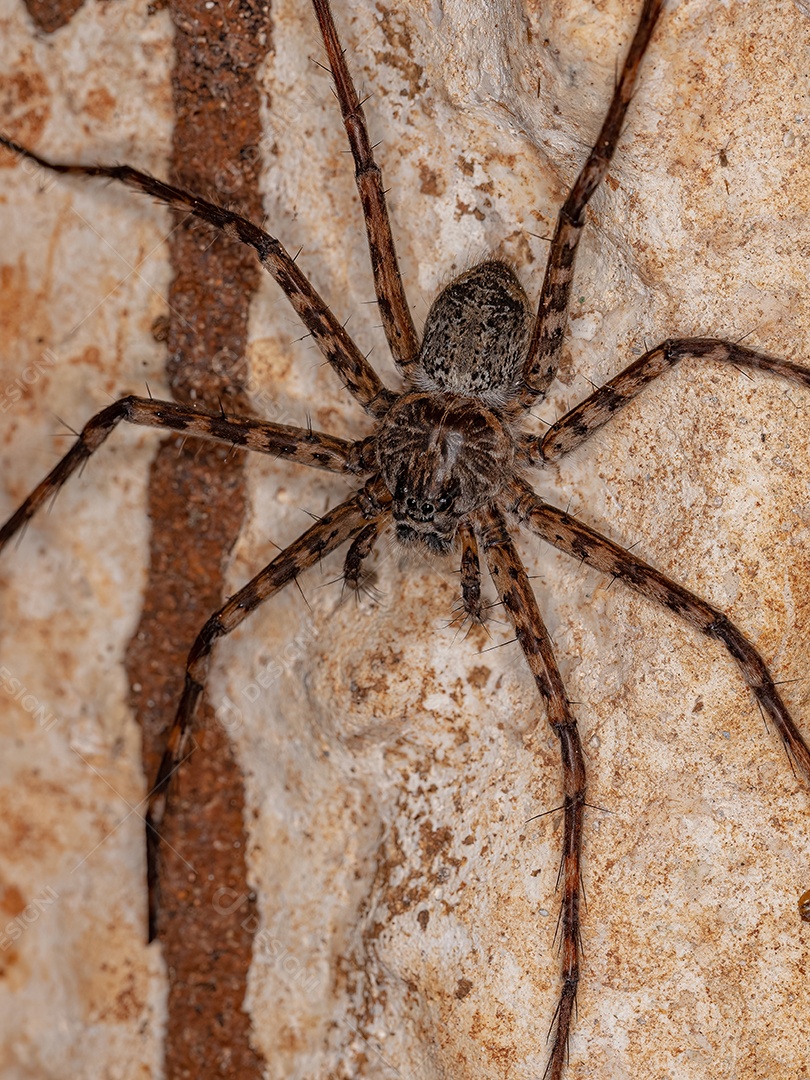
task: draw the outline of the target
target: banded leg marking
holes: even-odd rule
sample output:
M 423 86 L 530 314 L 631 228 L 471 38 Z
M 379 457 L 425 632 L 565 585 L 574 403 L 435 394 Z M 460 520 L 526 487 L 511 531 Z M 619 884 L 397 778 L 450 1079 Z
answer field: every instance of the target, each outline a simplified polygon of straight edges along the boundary
M 177 211 L 190 214 L 221 230 L 232 239 L 243 243 L 255 250 L 262 265 L 279 284 L 325 358 L 349 391 L 368 413 L 376 417 L 386 412 L 394 396 L 384 385 L 346 331 L 279 241 L 242 216 L 128 166 L 83 165 L 51 162 L 1 134 L 0 145 L 52 172 L 89 177 L 104 177 L 151 196 L 161 203 Z
M 519 521 L 542 539 L 575 558 L 622 581 L 648 599 L 666 608 L 708 637 L 718 640 L 737 664 L 744 680 L 762 709 L 764 715 L 772 721 L 792 758 L 810 781 L 810 750 L 789 712 L 762 657 L 753 645 L 724 613 L 612 541 L 567 514 L 544 502 L 521 481 L 513 481 L 514 501 L 509 505 Z
M 210 617 L 194 642 L 187 659 L 185 683 L 175 718 L 166 740 L 166 747 L 148 799 L 146 818 L 147 870 L 149 897 L 149 941 L 157 937 L 159 905 L 159 869 L 160 829 L 164 818 L 171 779 L 183 759 L 198 702 L 204 690 L 212 648 L 217 640 L 233 631 L 258 606 L 332 551 L 364 530 L 371 520 L 383 516 L 384 504 L 378 498 L 385 495 L 380 485 L 370 481 L 363 490 L 329 512 L 286 548 L 269 564 Z
M 523 389 L 519 403 L 526 409 L 546 393 L 557 371 L 560 350 L 567 322 L 570 291 L 577 249 L 584 222 L 584 211 L 590 199 L 604 178 L 615 151 L 635 86 L 640 65 L 663 7 L 664 0 L 645 0 L 641 15 L 600 133 L 563 206 L 559 212 L 550 250 L 533 333 L 523 371 Z
M 545 1075 L 551 1080 L 561 1080 L 567 1057 L 569 1033 L 580 973 L 580 929 L 581 861 L 586 784 L 585 764 L 579 733 L 553 652 L 553 647 L 525 569 L 507 531 L 503 516 L 494 507 L 479 511 L 482 544 L 489 569 L 501 600 L 515 628 L 517 637 L 546 708 L 548 722 L 560 742 L 563 786 L 563 846 L 560 873 L 563 889 L 560 923 L 562 963 L 562 986 L 552 1025 L 553 1033 L 551 1054 Z
M 524 445 L 530 464 L 537 465 L 554 461 L 580 446 L 653 381 L 685 359 L 705 360 L 768 372 L 810 389 L 810 368 L 762 352 L 729 342 L 707 338 L 667 340 L 645 354 L 567 413 L 542 436 L 528 438 Z
M 362 464 L 364 442 L 354 443 L 314 431 L 243 417 L 212 414 L 176 403 L 129 396 L 119 400 L 91 418 L 73 446 L 0 529 L 0 550 L 33 516 L 43 503 L 56 494 L 69 477 L 97 450 L 121 420 L 133 424 L 177 431 L 276 456 L 333 472 L 361 474 L 371 471 Z
M 394 360 L 405 376 L 413 368 L 419 349 L 419 342 L 405 295 L 387 208 L 381 170 L 374 158 L 364 113 L 348 68 L 328 3 L 324 0 L 312 0 L 335 83 L 336 92 L 355 165 L 356 182 L 362 205 L 378 305 L 386 338 Z

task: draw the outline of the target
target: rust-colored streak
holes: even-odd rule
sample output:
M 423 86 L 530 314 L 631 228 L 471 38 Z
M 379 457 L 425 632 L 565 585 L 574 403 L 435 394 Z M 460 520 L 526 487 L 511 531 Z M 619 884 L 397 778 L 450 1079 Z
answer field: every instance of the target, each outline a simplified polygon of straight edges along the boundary
M 250 1045 L 250 1018 L 242 1011 L 255 919 L 246 879 L 243 786 L 240 770 L 209 706 L 199 711 L 192 758 L 184 764 L 174 786 L 164 830 L 159 933 L 170 977 L 165 1071 L 168 1078 L 222 1076 L 245 1078 L 262 1076 L 262 1062 Z M 126 656 L 134 706 L 144 730 L 144 769 L 153 777 L 181 690 L 186 654 L 206 619 L 222 603 L 224 563 L 238 534 L 244 511 L 243 458 L 222 448 L 189 443 L 180 452 L 174 436 L 161 445 L 150 475 L 151 565 L 143 615 Z M 261 220 L 257 167 L 261 135 L 256 70 L 266 52 L 270 23 L 266 5 L 240 0 L 226 7 L 171 0 L 176 52 L 173 85 L 176 120 L 171 167 L 174 181 Z M 260 276 L 253 254 L 188 219 L 173 234 L 169 246 L 175 276 L 169 294 L 168 373 L 175 398 L 216 409 L 220 399 L 229 411 L 247 411 L 243 388 L 248 306 Z
M 201 710 L 192 752 L 177 776 L 163 833 L 160 937 L 170 978 L 166 1040 L 166 1075 L 171 1078 L 227 1075 L 242 1077 L 261 1076 L 261 1068 L 249 1044 L 249 1020 L 241 1010 L 251 950 L 250 936 L 240 924 L 252 925 L 252 909 L 247 897 L 242 781 L 225 736 L 208 707 Z M 221 564 L 239 528 L 243 507 L 241 462 L 227 458 L 224 448 L 187 445 L 179 455 L 173 438 L 163 444 L 150 473 L 150 513 L 153 524 L 150 578 L 141 621 L 128 651 L 128 667 L 133 688 L 133 704 L 144 727 L 144 759 L 147 776 L 154 777 L 167 726 L 178 703 L 187 649 L 208 614 L 221 603 Z
M 24 0 L 25 6 L 34 24 L 42 31 L 46 33 L 52 33 L 69 23 L 71 19 L 83 5 L 86 0 Z

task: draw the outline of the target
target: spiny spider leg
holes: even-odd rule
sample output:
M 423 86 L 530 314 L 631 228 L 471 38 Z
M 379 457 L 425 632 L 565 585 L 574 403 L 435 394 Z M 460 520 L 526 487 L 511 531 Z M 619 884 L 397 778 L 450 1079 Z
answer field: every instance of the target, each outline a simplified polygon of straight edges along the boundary
M 709 360 L 772 373 L 804 387 L 810 388 L 810 368 L 752 349 L 729 342 L 708 338 L 668 339 L 645 354 L 563 416 L 543 436 L 527 438 L 524 445 L 532 465 L 555 461 L 584 442 L 654 380 L 685 359 Z
M 40 506 L 56 493 L 72 474 L 100 447 L 121 420 L 138 425 L 169 429 L 273 455 L 333 472 L 365 475 L 371 470 L 363 464 L 364 442 L 353 443 L 319 432 L 243 417 L 210 414 L 191 407 L 171 402 L 129 396 L 119 400 L 91 418 L 70 450 L 0 529 L 0 549 L 29 521 Z
M 335 27 L 328 0 L 312 0 L 335 83 L 335 88 L 356 169 L 355 176 L 364 216 L 378 305 L 386 338 L 394 360 L 405 376 L 412 371 L 419 351 L 419 343 L 405 295 L 387 209 L 381 171 L 374 158 L 363 110 L 345 60 L 345 56 Z
M 371 555 L 380 533 L 380 521 L 371 521 L 353 541 L 348 550 L 345 558 L 343 576 L 345 586 L 355 591 L 359 589 L 361 584 L 361 575 L 363 562 Z
M 664 0 L 645 0 L 642 12 L 601 130 L 585 163 L 559 212 L 546 268 L 534 329 L 523 369 L 523 388 L 519 401 L 524 408 L 530 408 L 537 398 L 545 395 L 556 373 L 567 319 L 570 289 L 578 244 L 584 225 L 585 208 L 604 177 L 616 148 L 635 86 L 639 68 L 664 4 Z
M 384 414 L 393 398 L 346 331 L 279 241 L 242 216 L 128 166 L 83 165 L 51 162 L 0 134 L 0 145 L 48 170 L 61 174 L 108 178 L 149 195 L 176 211 L 189 213 L 222 230 L 231 238 L 252 247 L 256 252 L 263 267 L 271 274 L 282 289 L 324 356 L 349 391 L 372 417 Z
M 461 559 L 460 570 L 462 593 L 462 606 L 465 613 L 474 623 L 482 623 L 484 619 L 481 598 L 481 577 L 477 538 L 471 526 L 465 522 L 459 526 L 459 535 L 461 543 Z
M 160 828 L 164 818 L 171 778 L 182 760 L 198 702 L 204 690 L 212 646 L 218 639 L 230 633 L 263 602 L 346 541 L 355 537 L 373 522 L 383 517 L 390 496 L 378 478 L 371 478 L 363 489 L 325 515 L 286 548 L 210 617 L 198 635 L 188 655 L 183 691 L 155 780 L 148 798 L 146 818 L 147 844 L 147 869 L 149 900 L 149 940 L 156 938 L 158 929 Z
M 560 1080 L 566 1060 L 570 1027 L 579 978 L 581 857 L 586 781 L 584 758 L 577 726 L 553 652 L 553 647 L 525 569 L 509 534 L 503 517 L 497 509 L 490 507 L 478 512 L 482 545 L 493 582 L 515 628 L 517 637 L 546 708 L 547 720 L 560 742 L 563 777 L 563 802 L 564 824 L 561 872 L 563 891 L 561 914 L 562 986 L 555 1015 L 552 1049 L 546 1073 L 550 1080 Z
M 515 478 L 510 485 L 509 509 L 520 523 L 550 544 L 595 568 L 616 577 L 648 599 L 668 609 L 707 636 L 720 641 L 737 664 L 747 685 L 760 705 L 764 715 L 772 720 L 789 753 L 801 768 L 806 778 L 810 781 L 810 749 L 798 729 L 781 697 L 764 661 L 756 649 L 724 613 L 601 534 L 540 499 L 525 482 Z

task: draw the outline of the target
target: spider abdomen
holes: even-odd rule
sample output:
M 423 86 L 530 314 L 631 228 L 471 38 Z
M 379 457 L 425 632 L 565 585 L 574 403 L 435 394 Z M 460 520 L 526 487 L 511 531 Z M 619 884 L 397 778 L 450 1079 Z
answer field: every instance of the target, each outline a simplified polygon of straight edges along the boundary
M 495 405 L 504 404 L 518 389 L 532 328 L 533 314 L 524 290 L 511 268 L 501 261 L 490 260 L 481 263 L 452 280 L 435 299 L 427 317 L 415 381 L 420 388 L 473 396 Z

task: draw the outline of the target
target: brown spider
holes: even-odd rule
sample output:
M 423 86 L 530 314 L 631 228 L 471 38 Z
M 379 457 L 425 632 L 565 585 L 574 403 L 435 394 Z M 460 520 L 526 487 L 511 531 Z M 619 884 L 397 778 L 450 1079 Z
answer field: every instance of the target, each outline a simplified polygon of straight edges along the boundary
M 401 539 L 414 541 L 413 532 L 421 533 L 426 545 L 440 551 L 449 547 L 460 519 L 469 516 L 473 527 L 488 546 L 490 566 L 498 579 L 510 567 L 517 581 L 501 598 L 512 609 L 520 632 L 523 627 L 523 643 L 525 648 L 528 620 L 534 634 L 538 633 L 539 617 L 521 571 L 515 569 L 514 553 L 509 546 L 492 545 L 492 530 L 498 522 L 484 516 L 483 504 L 495 502 L 507 513 L 522 516 L 517 481 L 502 480 L 532 451 L 528 443 L 516 441 L 517 409 L 513 406 L 528 379 L 515 367 L 516 345 L 510 348 L 502 367 L 505 375 L 484 388 L 484 404 L 463 401 L 453 417 L 444 406 L 436 414 L 435 391 L 438 383 L 443 396 L 447 390 L 468 393 L 481 390 L 481 386 L 461 385 L 453 381 L 459 368 L 453 367 L 449 376 L 434 355 L 428 359 L 426 375 L 419 378 L 419 385 L 432 387 L 434 395 L 428 399 L 423 395 L 400 402 L 392 409 L 378 411 L 385 438 L 372 454 L 367 442 L 357 450 L 359 465 L 370 472 L 380 470 L 386 482 L 384 488 L 372 492 L 372 498 L 383 501 L 366 512 L 388 512 L 384 504 L 392 494 L 394 519 Z M 626 578 L 631 573 L 638 575 L 637 563 L 603 546 L 595 548 L 593 539 L 570 533 L 574 526 L 553 516 L 555 538 L 564 547 L 573 548 L 577 556 Z M 201 413 L 144 400 L 134 407 L 140 411 L 132 418 L 147 423 L 185 428 L 210 434 L 213 428 L 225 432 L 225 422 L 220 417 L 206 420 Z M 512 309 L 511 321 L 504 313 L 516 343 L 528 332 L 525 311 L 521 303 L 514 304 L 518 288 L 509 271 L 491 262 L 479 269 L 474 280 L 495 279 L 494 288 L 510 295 Z M 461 531 L 465 558 L 462 581 L 467 612 L 475 617 L 479 612 L 478 583 L 472 534 Z M 408 444 L 392 453 L 396 419 L 401 427 L 422 432 L 418 437 L 424 440 L 404 479 L 400 474 Z M 436 430 L 446 432 L 438 444 L 443 451 L 442 460 L 453 459 L 446 484 L 434 490 L 437 472 L 435 464 L 421 478 L 421 486 L 413 478 L 430 464 L 430 454 L 437 451 Z M 657 589 L 669 604 L 681 609 L 686 601 L 676 588 L 660 579 L 644 577 L 634 580 L 635 587 Z M 738 348 L 730 355 L 718 355 L 716 346 L 693 346 L 690 351 L 708 352 L 716 359 L 732 358 L 736 364 L 762 364 L 761 354 Z M 352 550 L 356 557 L 351 561 L 352 578 L 366 553 L 366 548 L 374 542 L 373 520 L 370 526 L 365 524 Z M 366 382 L 365 404 L 380 400 L 376 386 L 367 384 L 368 373 L 361 365 L 350 377 L 358 383 L 359 396 L 363 397 L 363 383 Z M 568 862 L 567 887 L 568 911 L 573 913 L 579 871 L 573 861 Z M 566 939 L 568 964 L 572 964 L 576 950 L 576 929 L 572 915 Z M 579 794 L 567 813 L 572 838 L 579 836 L 577 805 L 582 806 Z M 317 453 L 340 456 L 342 448 L 337 441 L 327 441 L 314 450 Z M 552 1065 L 552 1075 L 558 1075 L 562 1067 L 563 1039 L 558 1039 Z M 550 695 L 551 712 L 555 706 L 567 715 L 563 692 L 560 687 Z M 315 441 L 311 436 L 295 451 L 298 460 L 307 460 Z M 434 308 L 429 320 L 447 323 L 447 299 L 443 308 Z M 799 369 L 774 360 L 776 370 L 799 379 Z M 239 423 L 239 432 L 259 432 L 260 426 L 247 420 Z M 466 500 L 462 514 L 451 516 L 453 501 Z M 688 605 L 693 618 L 707 618 L 706 610 Z M 540 649 L 551 669 L 552 681 L 556 670 L 546 650 Z M 478 428 L 491 445 L 484 447 L 480 435 L 473 437 L 473 429 Z M 237 434 L 234 420 L 228 429 L 228 442 Z M 548 697 L 548 673 L 539 676 Z M 488 479 L 489 490 L 481 492 L 480 478 Z M 317 535 L 324 523 L 314 526 L 308 535 Z M 804 752 L 802 743 L 794 743 L 794 750 L 800 755 Z M 470 456 L 478 458 L 471 468 L 464 469 Z M 570 1003 L 573 994 L 563 995 L 563 1008 Z M 712 633 L 718 634 L 718 625 L 712 616 Z M 574 778 L 575 768 L 566 772 L 569 783 Z M 353 523 L 355 533 L 362 527 L 359 518 Z M 494 475 L 502 482 L 497 487 L 491 482 Z M 769 689 L 763 697 L 772 698 L 775 691 Z M 751 671 L 753 662 L 748 654 L 747 669 Z M 115 407 L 105 412 L 109 421 Z M 573 430 L 577 420 L 571 420 L 569 430 Z M 272 444 L 276 451 L 282 449 L 277 442 Z M 490 467 L 494 454 L 496 468 Z M 415 416 L 405 416 L 408 408 Z M 533 657 L 537 677 L 537 657 Z M 451 500 L 446 507 L 441 500 Z M 255 596 L 246 592 L 242 598 Z

